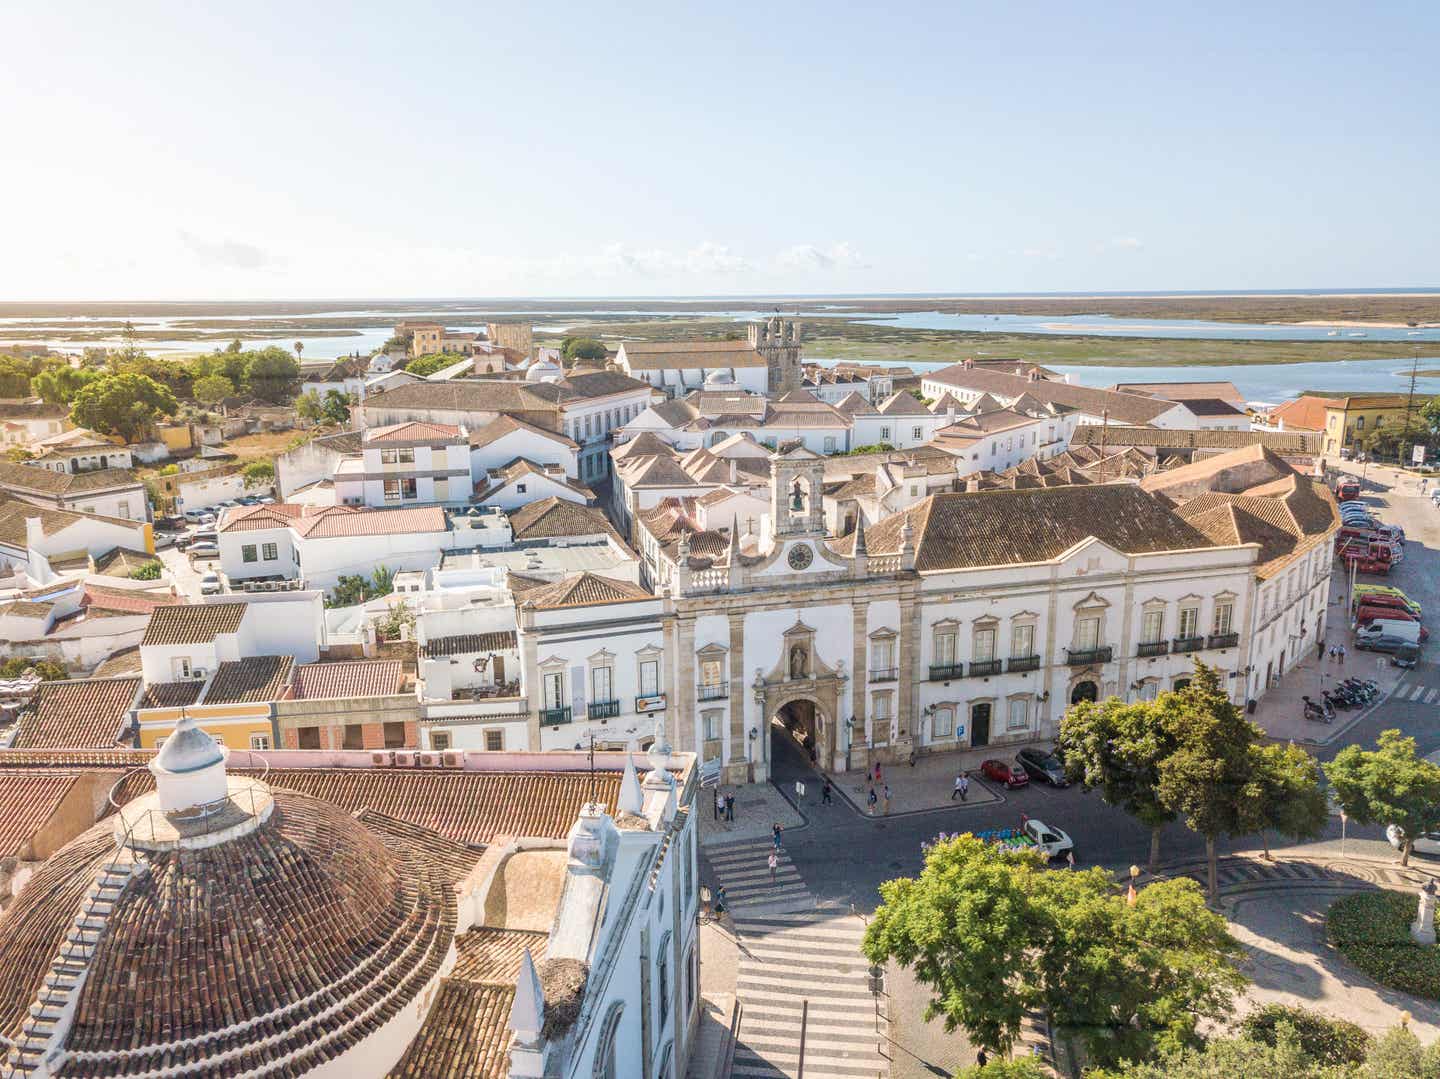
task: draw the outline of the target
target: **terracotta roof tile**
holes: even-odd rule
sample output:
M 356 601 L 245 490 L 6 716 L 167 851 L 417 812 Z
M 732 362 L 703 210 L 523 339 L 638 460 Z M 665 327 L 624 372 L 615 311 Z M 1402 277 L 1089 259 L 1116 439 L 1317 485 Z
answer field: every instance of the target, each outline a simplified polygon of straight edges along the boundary
M 1167 450 L 1230 449 L 1259 444 L 1280 455 L 1301 455 L 1317 453 L 1319 449 L 1318 434 L 1299 431 L 1272 432 L 1193 429 L 1164 429 L 1138 426 L 1121 426 L 1079 425 L 1072 434 L 1071 444 L 1105 445 L 1109 447 L 1136 446 Z
M 203 704 L 244 703 L 277 701 L 290 677 L 294 661 L 291 656 L 263 655 L 221 663 L 211 679 L 203 698 Z
M 525 431 L 570 448 L 578 448 L 578 444 L 561 433 L 529 423 L 510 415 L 504 415 L 470 432 L 469 439 L 472 448 L 480 448 L 488 445 L 509 434 L 519 431 Z
M 158 607 L 151 614 L 141 645 L 176 645 L 206 643 L 213 641 L 217 635 L 238 632 L 247 608 L 245 603 L 191 604 L 186 603 Z
M 219 532 L 248 531 L 286 527 L 307 538 L 338 538 L 379 535 L 444 532 L 449 526 L 443 508 L 435 506 L 383 509 L 374 509 L 340 506 L 315 506 L 292 504 L 247 506 L 231 511 L 219 527 Z
M 295 667 L 293 681 L 295 699 L 328 699 L 393 695 L 399 692 L 403 683 L 403 663 L 395 660 L 359 660 L 353 661 L 301 664 Z
M 755 350 L 747 340 L 717 340 L 713 341 L 626 342 L 622 346 L 630 369 L 750 368 L 768 366 L 765 357 Z
M 541 609 L 561 607 L 594 605 L 655 599 L 656 597 L 638 584 L 612 579 L 588 572 L 583 572 L 569 576 L 554 584 L 528 592 L 523 600 Z
M 513 650 L 517 647 L 517 633 L 513 630 L 446 636 L 430 640 L 419 649 L 422 656 L 433 658 L 441 658 L 450 656 Z M 547 581 L 537 587 L 548 587 Z
M 79 778 L 77 773 L 0 772 L 0 855 L 0 859 L 15 857 L 26 851 L 36 832 L 46 823 Z
M 1004 397 L 1014 397 L 1024 394 L 1034 397 L 1037 401 L 1081 410 L 1096 416 L 1107 410 L 1111 419 L 1126 423 L 1147 424 L 1175 407 L 1175 403 L 1137 394 L 1124 394 L 1042 378 L 1032 379 L 1026 376 L 978 366 L 968 368 L 962 363 L 926 374 L 924 378 L 970 391 L 981 391 Z
M 457 442 L 461 439 L 459 426 L 419 421 L 408 421 L 400 423 L 365 429 L 364 436 L 364 443 L 444 443 Z
M 619 536 L 602 510 L 595 507 L 582 506 L 556 495 L 527 504 L 510 513 L 509 519 L 515 543 L 529 540 L 590 535 L 608 535 L 619 541 Z
M 140 678 L 126 677 L 45 682 L 39 686 L 27 710 L 20 714 L 12 747 L 16 749 L 45 749 L 49 748 L 100 749 L 116 746 L 141 685 Z
M 191 679 L 185 681 L 162 683 L 152 683 L 146 686 L 137 707 L 145 709 L 154 708 L 173 708 L 191 705 L 196 702 L 205 686 L 205 679 Z

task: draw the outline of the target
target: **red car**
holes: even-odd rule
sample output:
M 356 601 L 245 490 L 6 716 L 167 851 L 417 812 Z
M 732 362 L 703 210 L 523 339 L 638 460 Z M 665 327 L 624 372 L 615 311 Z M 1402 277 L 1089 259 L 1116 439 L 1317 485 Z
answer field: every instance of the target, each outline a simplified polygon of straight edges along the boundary
M 1027 786 L 1029 782 L 1029 776 L 1021 766 L 996 759 L 990 759 L 983 762 L 980 769 L 983 775 L 1003 784 L 1010 789 Z

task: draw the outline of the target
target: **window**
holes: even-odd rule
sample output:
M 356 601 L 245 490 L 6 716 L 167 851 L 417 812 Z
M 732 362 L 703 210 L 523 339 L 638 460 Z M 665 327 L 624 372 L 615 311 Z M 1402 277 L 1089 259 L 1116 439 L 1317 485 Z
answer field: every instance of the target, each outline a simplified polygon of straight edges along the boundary
M 402 448 L 397 451 L 398 462 L 404 464 L 413 464 L 415 460 L 415 450 L 412 448 Z
M 881 441 L 889 441 L 891 437 L 891 428 L 888 426 L 881 426 Z
M 347 750 L 359 750 L 364 749 L 363 727 L 359 724 L 345 724 L 342 747 Z
M 932 722 L 932 737 L 937 738 L 950 738 L 954 736 L 954 709 L 950 706 L 937 707 L 933 715 Z
M 1023 658 L 1034 655 L 1034 626 L 1030 624 L 1016 624 L 1012 628 L 1011 656 L 1015 658 Z
M 312 749 L 317 750 L 321 748 L 320 733 L 320 728 L 316 726 L 300 727 L 297 732 L 298 736 L 297 740 L 299 749 Z
M 1192 638 L 1197 636 L 1199 607 L 1183 607 L 1179 613 L 1179 637 L 1183 639 Z
M 591 694 L 593 702 L 608 702 L 614 700 L 613 685 L 613 668 L 609 666 L 596 666 L 591 669 Z
M 701 684 L 708 687 L 719 686 L 723 681 L 723 666 L 721 660 L 703 660 L 700 666 Z
M 562 671 L 546 672 L 543 676 L 543 697 L 545 709 L 554 709 L 564 707 L 564 675 Z
M 247 544 L 242 546 L 242 561 L 246 563 L 253 563 L 258 560 L 256 544 Z
M 837 448 L 837 440 L 835 436 L 826 436 L 824 439 L 824 452 L 827 454 L 832 454 L 836 452 Z
M 402 487 L 400 479 L 388 479 L 383 482 L 383 496 L 385 501 L 400 501 L 402 497 Z
M 887 723 L 893 718 L 893 692 L 885 691 L 872 694 L 872 714 L 875 721 Z
M 592 428 L 592 417 L 588 415 L 584 417 L 584 435 L 587 439 L 590 437 Z
M 953 628 L 936 629 L 934 637 L 935 663 L 938 666 L 954 666 L 956 650 L 956 635 Z
M 1100 617 L 1084 617 L 1077 619 L 1075 636 L 1076 642 L 1076 651 L 1090 651 L 1098 648 L 1100 621 Z
M 1212 633 L 1217 636 L 1228 635 L 1231 631 L 1233 616 L 1233 604 L 1228 602 L 1215 604 Z
M 278 559 L 278 547 L 276 543 L 264 543 L 262 546 L 262 557 L 266 560 L 274 560 Z
M 192 669 L 190 657 L 174 657 L 172 660 L 172 673 L 175 681 L 188 679 L 192 677 Z
M 992 661 L 995 656 L 995 630 L 991 627 L 978 628 L 974 631 L 973 646 L 973 658 L 975 662 L 984 663 Z
M 668 935 L 662 942 L 660 955 L 658 957 L 657 984 L 659 1016 L 659 1026 L 663 1029 L 668 1017 L 670 1003 L 668 955 L 669 939 Z
M 381 449 L 380 454 L 381 464 L 392 464 L 397 463 L 397 451 L 394 449 Z
M 1145 611 L 1142 616 L 1141 636 L 1140 641 L 1144 644 L 1153 644 L 1162 641 L 1164 610 L 1159 609 Z
M 384 722 L 383 729 L 384 747 L 388 749 L 403 748 L 407 745 L 406 732 L 406 726 L 404 722 Z
M 923 440 L 923 428 L 920 426 L 916 426 L 912 428 L 912 439 L 918 441 Z
M 1139 699 L 1143 701 L 1153 701 L 1158 698 L 1160 686 L 1159 681 L 1152 679 L 1142 683 L 1139 692 Z
M 702 735 L 704 741 L 718 741 L 721 736 L 721 711 L 708 711 L 702 714 Z
M 1028 728 L 1028 698 L 1017 697 L 1009 700 L 1008 706 L 1007 729 L 1013 731 Z
M 451 749 L 452 741 L 450 732 L 431 732 L 430 737 L 430 744 L 432 749 L 441 751 Z
M 1356 421 L 1355 430 L 1358 431 L 1364 431 L 1365 419 L 1363 416 L 1359 416 Z
M 488 729 L 484 731 L 484 749 L 489 752 L 496 752 L 503 751 L 504 747 L 504 733 L 502 729 Z
M 894 669 L 894 640 L 890 638 L 883 638 L 871 641 L 871 671 L 888 670 Z
M 270 749 L 270 736 L 261 734 L 253 734 L 249 736 L 249 746 L 251 750 L 266 750 Z
M 997 452 L 998 448 L 998 442 L 991 442 L 990 452 L 991 456 L 995 456 Z
M 658 659 L 645 659 L 639 663 L 640 696 L 653 696 L 659 693 L 659 663 Z

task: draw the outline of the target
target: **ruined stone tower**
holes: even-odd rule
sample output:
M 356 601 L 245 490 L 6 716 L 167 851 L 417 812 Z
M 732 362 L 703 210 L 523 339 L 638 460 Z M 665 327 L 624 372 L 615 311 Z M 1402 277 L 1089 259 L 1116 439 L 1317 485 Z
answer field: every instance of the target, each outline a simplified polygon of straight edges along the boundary
M 802 325 L 799 321 L 784 319 L 777 315 L 768 320 L 749 324 L 749 341 L 752 347 L 766 358 L 768 371 L 767 390 L 772 393 L 783 393 L 800 388 L 802 377 L 801 357 Z

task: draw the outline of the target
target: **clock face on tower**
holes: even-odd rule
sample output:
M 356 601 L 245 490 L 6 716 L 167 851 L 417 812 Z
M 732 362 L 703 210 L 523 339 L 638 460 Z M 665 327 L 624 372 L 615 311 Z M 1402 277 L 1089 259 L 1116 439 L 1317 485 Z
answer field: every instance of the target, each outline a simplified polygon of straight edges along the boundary
M 792 546 L 788 552 L 787 559 L 791 568 L 798 571 L 803 570 L 811 564 L 813 553 L 808 545 L 801 544 Z

